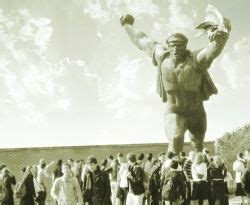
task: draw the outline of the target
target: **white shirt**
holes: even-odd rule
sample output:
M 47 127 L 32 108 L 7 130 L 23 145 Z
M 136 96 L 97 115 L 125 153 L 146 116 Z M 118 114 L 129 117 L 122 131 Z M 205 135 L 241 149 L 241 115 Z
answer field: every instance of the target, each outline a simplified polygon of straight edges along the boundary
M 207 179 L 207 167 L 206 163 L 202 163 L 198 165 L 194 164 L 192 164 L 191 170 L 192 174 L 192 177 L 194 181 L 206 181 Z M 197 175 L 203 175 L 203 177 L 201 178 Z
M 51 196 L 58 201 L 58 205 L 76 205 L 77 203 L 82 204 L 83 204 L 83 199 L 80 187 L 78 180 L 74 177 L 71 177 L 67 179 L 63 176 L 61 177 L 56 179 L 51 190 Z
M 233 170 L 236 172 L 235 177 L 235 182 L 237 183 L 241 183 L 242 181 L 242 173 L 244 172 L 245 168 L 243 161 L 239 160 L 236 160 L 233 164 Z
M 120 167 L 120 169 L 118 173 L 120 178 L 120 187 L 123 188 L 127 188 L 128 186 L 128 182 L 127 178 L 128 172 L 128 163 L 122 163 Z

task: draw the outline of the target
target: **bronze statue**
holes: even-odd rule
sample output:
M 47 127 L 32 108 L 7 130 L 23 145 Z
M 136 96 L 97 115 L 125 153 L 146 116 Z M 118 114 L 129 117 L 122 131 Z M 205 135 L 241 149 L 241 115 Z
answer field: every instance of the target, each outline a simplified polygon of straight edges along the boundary
M 180 33 L 175 33 L 169 36 L 166 41 L 166 45 L 163 45 L 150 39 L 147 35 L 133 27 L 134 19 L 132 15 L 127 14 L 120 18 L 120 23 L 125 29 L 132 42 L 141 50 L 145 51 L 152 59 L 154 65 L 158 67 L 157 88 L 158 93 L 166 105 L 166 110 L 164 115 L 165 133 L 169 140 L 169 150 L 177 154 L 183 149 L 184 139 L 184 134 L 188 129 L 191 141 L 196 151 L 199 152 L 203 150 L 203 143 L 207 126 L 206 113 L 203 105 L 203 101 L 208 100 L 212 94 L 217 94 L 217 90 L 207 70 L 213 61 L 221 52 L 224 47 L 229 35 L 231 28 L 230 23 L 228 19 L 222 18 L 222 23 L 210 22 L 208 17 L 206 22 L 201 24 L 196 28 L 203 29 L 208 34 L 209 42 L 208 46 L 197 51 L 192 52 L 187 49 L 188 40 L 186 36 Z

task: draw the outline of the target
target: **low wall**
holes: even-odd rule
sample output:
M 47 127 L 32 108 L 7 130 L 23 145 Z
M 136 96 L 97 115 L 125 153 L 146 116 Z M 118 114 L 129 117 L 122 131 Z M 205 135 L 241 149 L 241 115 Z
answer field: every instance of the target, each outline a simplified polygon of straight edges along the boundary
M 159 154 L 158 153 L 167 151 L 167 143 L 153 143 L 149 144 L 138 144 L 116 145 L 106 145 L 88 146 L 56 147 L 29 148 L 5 149 L 0 149 L 0 164 L 6 164 L 18 178 L 20 175 L 20 168 L 28 165 L 37 164 L 39 159 L 43 158 L 47 162 L 54 160 L 62 159 L 64 161 L 68 159 L 73 159 L 75 160 L 82 159 L 86 160 L 89 155 L 95 155 L 99 161 L 105 158 L 110 154 L 114 156 L 119 152 L 123 152 L 124 156 L 129 152 L 140 153 L 147 153 L 152 152 L 155 156 Z M 214 153 L 214 142 L 212 141 L 210 142 L 205 142 L 205 147 L 209 149 L 211 153 Z M 184 143 L 184 151 L 187 152 L 193 149 L 190 143 Z

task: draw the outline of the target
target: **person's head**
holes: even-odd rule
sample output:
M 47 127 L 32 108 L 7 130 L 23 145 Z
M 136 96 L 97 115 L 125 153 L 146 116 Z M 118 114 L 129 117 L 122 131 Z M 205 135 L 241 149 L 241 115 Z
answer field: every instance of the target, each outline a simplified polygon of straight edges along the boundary
M 1 164 L 0 167 L 0 172 L 2 172 L 2 170 L 7 166 L 5 164 Z
M 57 166 L 62 166 L 62 159 L 59 159 L 56 163 Z
M 107 159 L 109 164 L 110 163 L 113 161 L 114 157 L 111 155 L 109 155 Z
M 205 147 L 202 151 L 203 154 L 208 155 L 209 155 L 209 150 L 206 148 Z
M 6 167 L 2 169 L 2 174 L 3 176 L 7 176 L 10 172 L 8 168 Z
M 67 177 L 71 175 L 72 172 L 71 165 L 67 163 L 65 164 L 63 164 L 62 167 L 62 171 L 63 175 Z
M 166 161 L 166 155 L 163 151 L 162 153 L 160 153 L 158 158 L 162 164 Z
M 107 159 L 103 159 L 101 162 L 101 166 L 106 167 L 108 163 L 108 160 Z
M 161 163 L 162 162 L 158 159 L 154 159 L 156 160 L 153 160 L 152 166 L 157 167 L 159 167 Z
M 89 158 L 88 156 L 87 163 L 88 169 L 92 172 L 96 171 L 97 167 L 97 160 L 94 156 L 90 156 Z
M 166 43 L 168 47 L 170 54 L 171 57 L 176 61 L 180 61 L 184 60 L 184 59 L 186 55 L 187 49 L 186 51 L 188 40 L 186 36 L 180 33 L 172 33 L 167 39 Z
M 181 151 L 179 155 L 181 157 L 179 158 L 184 158 L 186 155 L 187 154 L 183 151 Z
M 137 160 L 139 161 L 143 161 L 144 159 L 144 153 L 141 153 L 137 155 Z
M 176 170 L 178 167 L 178 162 L 176 160 L 172 160 L 170 163 L 170 169 L 172 169 Z
M 72 159 L 68 159 L 67 161 L 67 165 L 68 164 L 72 165 L 74 162 L 74 160 Z
M 172 151 L 168 151 L 167 153 L 167 157 L 168 159 L 172 159 L 174 157 L 174 153 Z
M 119 163 L 122 164 L 124 162 L 123 155 L 120 151 L 118 154 L 117 152 L 117 158 Z
M 151 153 L 147 153 L 146 155 L 146 159 L 149 161 L 151 161 L 153 157 L 153 154 Z
M 40 168 L 43 169 L 46 167 L 46 163 L 44 162 L 43 161 L 40 165 Z
M 135 162 L 136 164 L 136 155 L 133 153 L 128 153 L 127 156 L 127 160 L 130 165 L 134 164 Z
M 222 159 L 220 155 L 217 155 L 213 157 L 213 161 L 216 166 L 219 167 L 222 163 Z
M 205 162 L 204 155 L 201 153 L 197 153 L 196 157 L 195 158 L 195 162 L 193 162 L 197 165 L 201 164 L 201 163 Z
M 238 159 L 243 159 L 243 153 L 239 153 L 237 156 Z

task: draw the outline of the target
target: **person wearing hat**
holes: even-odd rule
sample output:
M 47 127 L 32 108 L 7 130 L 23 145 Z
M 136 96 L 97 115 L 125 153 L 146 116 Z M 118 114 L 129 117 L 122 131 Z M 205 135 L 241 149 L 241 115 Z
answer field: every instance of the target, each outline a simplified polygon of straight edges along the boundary
M 97 159 L 93 156 L 89 156 L 87 160 L 88 171 L 84 174 L 83 179 L 83 184 L 82 188 L 83 192 L 83 198 L 84 204 L 89 205 L 111 205 L 111 190 L 110 183 L 108 175 L 105 171 L 101 171 L 100 168 L 97 163 Z
M 164 116 L 165 133 L 169 141 L 169 145 L 168 149 L 175 154 L 179 154 L 183 149 L 184 139 L 184 135 L 187 130 L 189 131 L 191 140 L 194 147 L 197 152 L 201 152 L 203 148 L 203 142 L 207 126 L 206 117 L 206 113 L 203 105 L 203 101 L 208 100 L 212 94 L 217 94 L 217 90 L 207 70 L 208 70 L 213 61 L 222 51 L 226 43 L 229 36 L 229 32 L 231 28 L 229 20 L 223 22 L 227 31 L 222 30 L 215 26 L 211 27 L 207 32 L 209 40 L 208 46 L 197 51 L 190 51 L 187 49 L 188 39 L 183 33 L 172 33 L 167 39 L 165 45 L 152 40 L 144 33 L 138 30 L 133 26 L 134 22 L 134 17 L 128 14 L 120 17 L 120 23 L 124 28 L 132 42 L 141 50 L 145 51 L 152 59 L 154 65 L 158 67 L 157 84 L 157 91 L 163 102 L 166 103 L 166 110 Z

